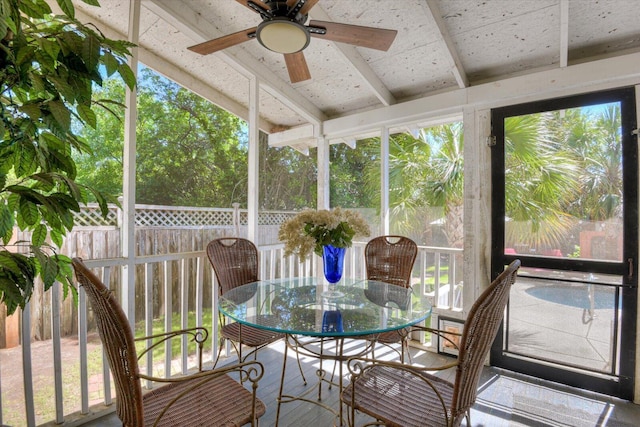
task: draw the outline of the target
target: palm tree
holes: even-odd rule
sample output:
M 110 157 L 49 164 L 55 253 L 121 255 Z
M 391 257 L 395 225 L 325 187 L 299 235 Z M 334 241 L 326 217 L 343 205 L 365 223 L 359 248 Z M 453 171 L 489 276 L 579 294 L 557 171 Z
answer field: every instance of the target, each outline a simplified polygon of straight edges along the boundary
M 423 195 L 430 205 L 443 207 L 445 216 L 444 231 L 450 246 L 456 248 L 462 248 L 464 239 L 463 220 L 464 180 L 464 147 L 463 126 L 462 122 L 451 123 L 421 130 L 419 137 L 424 141 L 432 141 L 437 149 L 435 150 L 428 166 Z
M 425 181 L 426 174 L 424 165 L 428 163 L 431 156 L 431 146 L 405 133 L 390 135 L 389 146 L 389 198 L 391 222 L 394 226 L 395 233 L 403 234 L 421 241 L 428 241 L 429 239 L 422 236 L 430 233 L 430 229 L 416 228 L 416 217 L 424 216 L 424 209 L 425 203 L 422 198 L 421 183 Z M 379 196 L 375 201 L 376 205 L 380 206 L 380 169 L 379 162 L 365 170 L 367 187 L 366 191 Z M 423 224 L 424 220 L 418 223 Z
M 421 236 L 430 234 L 430 222 L 444 218 L 442 222 L 449 246 L 461 249 L 463 242 L 463 173 L 464 169 L 462 123 L 460 122 L 420 130 L 416 138 L 409 133 L 391 134 L 389 145 L 389 196 L 390 214 L 396 229 L 403 234 L 410 236 Z M 366 169 L 367 182 L 380 183 L 380 169 L 378 165 Z M 432 219 L 426 209 L 436 207 L 440 209 L 440 214 Z M 378 188 L 368 188 L 374 194 L 379 194 Z M 415 220 L 419 216 L 430 216 L 426 220 Z
M 565 195 L 569 200 L 578 194 L 578 166 L 573 151 L 559 138 L 555 138 L 549 127 L 554 118 L 551 114 L 538 114 L 508 118 L 505 123 L 506 189 L 507 241 L 516 241 L 533 247 L 556 246 L 561 242 L 572 223 L 572 219 L 565 209 Z M 409 134 L 393 135 L 390 145 L 390 191 L 393 195 L 390 202 L 392 212 L 399 216 L 399 211 L 409 211 L 423 205 L 442 207 L 444 216 L 443 226 L 449 247 L 461 248 L 463 244 L 464 137 L 462 123 L 458 122 L 422 129 L 416 138 Z
M 555 120 L 562 119 L 555 113 L 541 113 L 509 117 L 505 121 L 505 213 L 508 219 L 505 229 L 505 240 L 534 248 L 559 247 L 573 223 L 571 215 L 566 212 L 566 200 L 574 200 L 579 193 L 578 179 L 579 169 L 575 155 L 561 138 L 554 138 L 551 125 Z
M 584 169 L 581 179 L 581 196 L 579 208 L 583 218 L 595 221 L 602 221 L 620 216 L 622 201 L 622 147 L 620 143 L 620 108 L 618 104 L 610 104 L 595 119 L 593 141 L 590 147 L 591 149 L 584 158 Z

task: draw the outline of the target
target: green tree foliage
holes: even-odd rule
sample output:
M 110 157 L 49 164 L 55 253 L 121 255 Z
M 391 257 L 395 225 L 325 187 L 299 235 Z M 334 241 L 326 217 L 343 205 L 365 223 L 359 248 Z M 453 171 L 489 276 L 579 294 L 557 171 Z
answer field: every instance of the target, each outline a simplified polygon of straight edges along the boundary
M 571 226 L 571 214 L 566 211 L 566 201 L 577 197 L 579 166 L 573 153 L 564 142 L 557 139 L 550 130 L 549 124 L 553 119 L 552 112 L 511 117 L 505 120 L 505 173 L 508 177 L 505 190 L 506 198 L 505 204 L 506 216 L 512 221 L 507 228 L 507 241 L 517 241 L 525 243 L 534 248 L 554 245 L 561 240 Z
M 235 202 L 246 208 L 247 194 L 247 160 L 248 152 L 246 124 L 238 118 L 197 95 L 157 74 L 152 70 L 142 66 L 138 88 L 136 199 L 138 203 L 179 206 L 200 206 L 229 207 Z M 269 147 L 266 134 L 260 133 L 259 155 L 260 161 L 260 209 L 297 210 L 315 205 L 317 191 L 315 154 L 304 155 L 289 147 Z M 92 148 L 91 153 L 84 153 L 76 158 L 78 166 L 78 180 L 110 194 L 122 194 L 124 110 L 117 105 L 112 108 L 113 115 L 107 112 L 97 112 L 97 128 L 83 128 L 82 134 Z M 124 100 L 124 85 L 118 80 L 108 80 L 96 95 L 116 100 Z
M 462 226 L 463 188 L 463 174 L 464 168 L 462 122 L 421 129 L 416 137 L 408 133 L 391 134 L 389 141 L 389 202 L 390 210 L 395 226 L 401 233 L 421 240 L 432 233 L 428 221 L 416 220 L 419 216 L 424 216 L 428 207 L 441 207 L 441 215 L 445 215 L 444 231 L 450 246 L 461 247 L 463 234 Z M 380 183 L 380 166 L 367 168 L 367 181 Z
M 104 193 L 118 196 L 122 194 L 123 157 L 124 109 L 125 86 L 120 79 L 105 79 L 102 87 L 96 89 L 94 96 L 114 100 L 117 104 L 110 105 L 110 111 L 102 110 L 96 112 L 96 127 L 84 127 L 78 131 L 90 147 L 90 151 L 78 153 L 74 156 L 77 167 L 77 181 L 90 186 Z
M 298 210 L 315 207 L 317 196 L 317 184 L 316 149 L 311 150 L 308 155 L 302 154 L 289 147 L 268 147 L 267 134 L 260 133 L 260 180 L 260 208 L 266 210 Z
M 144 113 L 138 115 L 137 132 L 140 143 L 137 148 L 136 202 L 170 205 L 227 207 L 236 201 L 245 206 L 247 197 L 247 156 L 248 150 L 246 134 L 240 119 L 174 83 L 162 78 L 156 74 L 148 72 L 142 77 L 147 83 L 139 95 L 139 110 Z
M 229 207 L 235 201 L 246 207 L 247 191 L 247 146 L 246 125 L 238 118 L 197 95 L 162 77 L 147 68 L 142 68 L 138 91 L 138 113 L 136 151 L 136 202 L 141 203 L 164 205 Z M 84 129 L 83 134 L 93 149 L 93 153 L 79 158 L 79 180 L 100 189 L 118 194 L 122 194 L 123 110 L 116 109 L 117 115 L 103 113 L 98 115 L 99 126 L 96 130 Z M 116 81 L 105 85 L 101 95 L 120 99 L 124 93 L 122 85 Z
M 425 142 L 431 142 L 432 150 L 432 155 L 427 168 L 425 184 L 422 192 L 429 205 L 443 207 L 445 216 L 444 231 L 451 247 L 462 248 L 464 235 L 463 230 L 464 160 L 464 149 L 463 126 L 462 121 L 446 125 L 441 125 L 421 130 L 420 139 Z
M 613 217 L 620 211 L 621 195 L 619 136 L 619 108 L 613 105 L 596 115 L 577 109 L 508 118 L 506 124 L 507 176 L 507 239 L 516 239 L 533 247 L 554 246 L 564 239 L 577 218 L 601 220 Z M 146 203 L 201 206 L 227 206 L 237 201 L 244 207 L 246 202 L 247 146 L 244 124 L 196 95 L 148 71 L 144 71 L 140 91 L 140 121 L 138 125 L 138 201 Z M 462 122 L 422 129 L 416 138 L 407 132 L 390 136 L 390 205 L 392 218 L 404 235 L 427 236 L 433 230 L 416 230 L 417 224 L 423 228 L 433 220 L 415 221 L 421 215 L 443 219 L 443 230 L 449 246 L 461 248 L 463 240 L 463 195 L 464 147 Z M 315 205 L 317 171 L 314 152 L 307 156 L 287 147 L 268 148 L 266 135 L 260 134 L 260 209 L 296 210 Z M 331 145 L 331 205 L 351 208 L 380 207 L 380 149 L 378 137 L 358 142 L 355 150 L 344 144 Z M 98 114 L 99 133 L 86 128 L 86 134 L 97 156 L 80 160 L 79 176 L 104 191 L 121 192 L 122 121 L 112 115 Z M 122 99 L 123 87 L 108 83 L 101 95 L 111 99 Z M 119 117 L 124 113 L 116 107 Z
M 622 214 L 622 146 L 620 136 L 621 123 L 620 108 L 618 104 L 611 104 L 606 106 L 600 114 L 586 114 L 584 120 L 592 124 L 589 128 L 590 144 L 586 145 L 589 149 L 582 157 L 582 173 L 580 178 L 581 188 L 581 197 L 575 207 L 581 218 L 593 221 L 602 221 L 613 218 L 620 218 Z
M 74 19 L 74 7 L 70 1 L 57 0 L 64 15 L 52 17 L 50 8 L 44 0 L 1 0 L 0 5 L 0 107 L 2 114 L 0 124 L 0 236 L 2 243 L 0 250 L 0 299 L 6 304 L 9 314 L 26 304 L 32 293 L 36 277 L 41 276 L 46 290 L 58 279 L 63 285 L 65 296 L 69 289 L 71 271 L 69 259 L 56 253 L 56 247 L 61 245 L 63 236 L 74 224 L 73 212 L 79 211 L 79 204 L 87 201 L 90 188 L 76 183 L 76 167 L 71 151 L 85 152 L 89 147 L 76 135 L 74 121 L 80 126 L 96 126 L 95 107 L 111 105 L 111 99 L 92 99 L 93 86 L 102 84 L 102 73 L 109 75 L 118 74 L 132 88 L 136 79 L 125 61 L 131 46 L 128 42 L 111 40 Z M 32 231 L 31 242 L 16 242 L 12 235 L 15 224 L 22 230 Z M 106 198 L 97 191 L 92 194 L 106 213 Z M 89 4 L 98 5 L 96 0 L 85 0 Z
M 375 202 L 379 199 L 380 181 L 375 182 L 367 178 L 366 170 L 380 168 L 380 151 L 379 140 L 372 138 L 358 142 L 355 150 L 345 144 L 336 144 L 330 146 L 330 175 L 331 179 L 330 198 L 331 207 L 354 208 L 374 208 L 379 209 L 380 204 Z

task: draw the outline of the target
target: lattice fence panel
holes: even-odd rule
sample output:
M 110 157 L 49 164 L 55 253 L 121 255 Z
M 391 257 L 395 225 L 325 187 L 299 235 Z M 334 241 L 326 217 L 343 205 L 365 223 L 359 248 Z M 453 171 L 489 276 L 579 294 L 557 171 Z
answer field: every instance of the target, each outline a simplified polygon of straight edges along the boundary
M 233 209 L 204 208 L 162 207 L 136 206 L 136 226 L 147 227 L 188 227 L 229 226 L 233 226 Z
M 197 226 L 201 227 L 212 226 L 233 226 L 233 209 L 204 208 L 164 207 L 136 206 L 136 226 L 151 227 L 193 227 Z
M 296 212 L 272 211 L 265 211 L 259 212 L 258 219 L 259 225 L 280 225 L 288 219 L 295 216 Z
M 114 205 L 110 205 L 109 208 L 107 218 L 103 218 L 98 203 L 91 203 L 86 206 L 82 206 L 80 212 L 74 213 L 74 218 L 75 226 L 84 227 L 100 227 L 105 226 L 116 227 L 118 224 L 118 208 Z
M 234 209 L 218 208 L 179 207 L 145 205 L 136 205 L 135 226 L 140 227 L 234 227 Z M 90 204 L 86 206 L 82 206 L 81 211 L 75 214 L 75 222 L 77 227 L 118 227 L 119 208 L 115 205 L 110 205 L 107 218 L 102 218 L 98 204 Z M 286 220 L 294 216 L 297 212 L 275 211 L 261 211 L 258 216 L 258 225 L 263 226 L 278 226 Z M 246 210 L 238 210 L 239 225 L 244 226 L 248 225 L 248 214 Z

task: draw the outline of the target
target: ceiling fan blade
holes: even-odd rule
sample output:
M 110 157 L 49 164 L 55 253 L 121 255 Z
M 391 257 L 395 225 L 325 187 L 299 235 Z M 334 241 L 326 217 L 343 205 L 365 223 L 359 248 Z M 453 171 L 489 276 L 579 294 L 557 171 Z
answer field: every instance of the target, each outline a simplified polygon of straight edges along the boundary
M 312 79 L 303 53 L 304 52 L 301 51 L 289 54 L 284 54 L 285 61 L 291 82 L 296 83 L 302 81 Z
M 316 21 L 309 21 L 309 27 L 317 27 L 326 29 L 326 34 L 320 34 L 311 32 L 311 36 L 368 48 L 387 51 L 396 37 L 397 31 L 395 30 L 383 29 L 330 22 Z
M 308 13 L 311 8 L 315 6 L 318 2 L 320 0 L 306 0 L 306 1 L 299 11 L 300 14 L 304 15 Z M 287 7 L 291 8 L 295 6 L 298 2 L 300 0 L 287 0 Z M 240 1 L 242 0 L 237 0 Z
M 188 50 L 204 55 L 206 55 L 244 42 L 255 38 L 249 34 L 255 34 L 257 27 L 251 28 L 208 41 L 189 47 Z

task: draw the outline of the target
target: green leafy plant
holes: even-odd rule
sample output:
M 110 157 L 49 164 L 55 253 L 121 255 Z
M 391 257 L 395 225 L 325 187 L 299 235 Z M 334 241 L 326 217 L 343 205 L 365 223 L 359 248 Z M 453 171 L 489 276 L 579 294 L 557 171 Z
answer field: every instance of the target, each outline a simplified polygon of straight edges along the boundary
M 299 256 L 300 262 L 304 262 L 312 251 L 322 257 L 323 246 L 330 245 L 337 247 L 351 247 L 354 236 L 369 236 L 370 228 L 364 218 L 356 211 L 337 208 L 331 210 L 305 210 L 284 222 L 279 229 L 279 240 L 285 243 L 284 256 L 295 254 Z
M 571 253 L 567 255 L 567 257 L 572 258 L 580 258 L 581 251 L 581 247 L 578 245 L 574 245 L 574 251 Z
M 135 76 L 126 61 L 132 43 L 108 39 L 96 29 L 77 21 L 71 0 L 56 0 L 63 14 L 54 16 L 50 7 L 44 0 L 0 0 L 0 136 L 0 250 L 0 300 L 6 304 L 8 313 L 25 306 L 33 292 L 36 277 L 41 277 L 46 291 L 56 280 L 62 283 L 65 297 L 72 288 L 70 259 L 57 253 L 65 234 L 74 226 L 74 215 L 92 192 L 106 217 L 108 197 L 76 182 L 76 166 L 72 157 L 73 151 L 86 152 L 89 146 L 76 135 L 81 126 L 96 126 L 95 106 L 109 109 L 113 100 L 92 98 L 94 85 L 101 85 L 103 77 L 118 74 L 131 89 L 135 84 Z M 17 226 L 21 231 L 31 231 L 31 241 L 15 241 L 13 229 Z M 96 0 L 83 0 L 88 4 L 99 5 Z

